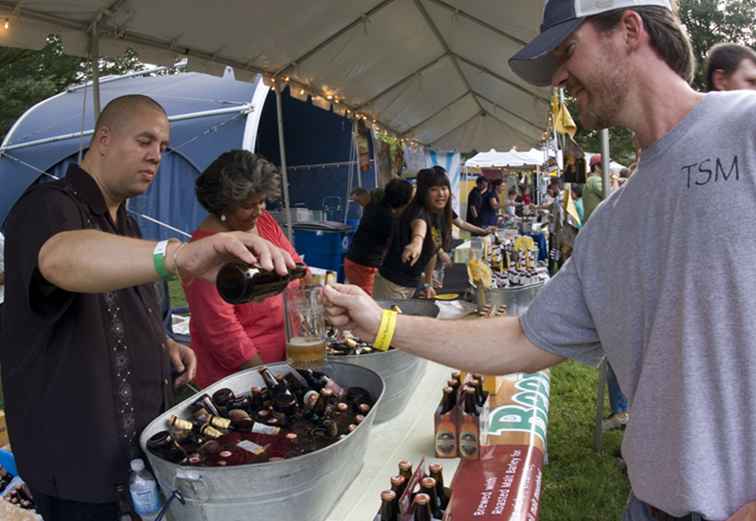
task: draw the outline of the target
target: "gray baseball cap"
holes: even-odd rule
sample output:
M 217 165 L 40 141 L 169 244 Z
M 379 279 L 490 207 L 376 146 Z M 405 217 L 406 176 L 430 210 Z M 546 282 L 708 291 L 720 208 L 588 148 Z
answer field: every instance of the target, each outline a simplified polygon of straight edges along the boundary
M 587 17 L 613 10 L 643 6 L 658 6 L 672 9 L 670 0 L 546 0 L 539 34 L 509 60 L 509 65 L 514 72 L 528 83 L 538 86 L 550 86 L 553 74 L 558 67 L 558 63 L 552 52 L 573 32 L 578 28 Z

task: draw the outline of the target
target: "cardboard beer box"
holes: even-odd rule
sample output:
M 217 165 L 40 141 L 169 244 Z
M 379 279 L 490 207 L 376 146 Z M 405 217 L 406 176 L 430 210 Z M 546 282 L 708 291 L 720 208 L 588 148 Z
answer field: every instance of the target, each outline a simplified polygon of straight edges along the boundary
M 481 446 L 479 459 L 463 459 L 454 477 L 451 500 L 443 521 L 466 521 L 472 519 L 483 521 L 537 521 L 540 510 L 540 498 L 548 419 L 550 377 L 548 371 L 537 373 L 496 377 L 496 392 L 488 397 L 487 416 L 481 434 L 484 440 Z

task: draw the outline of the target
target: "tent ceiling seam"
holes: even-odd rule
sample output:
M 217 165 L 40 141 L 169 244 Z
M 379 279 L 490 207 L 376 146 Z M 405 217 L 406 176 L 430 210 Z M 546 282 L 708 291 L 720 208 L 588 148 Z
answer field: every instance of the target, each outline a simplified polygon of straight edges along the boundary
M 550 102 L 549 98 L 539 93 L 528 90 L 517 83 L 504 77 L 488 68 L 476 62 L 458 54 L 454 54 L 454 57 L 461 61 L 498 80 L 520 91 L 521 92 L 530 96 L 546 105 Z
M 465 91 L 462 95 L 456 98 L 452 101 L 443 106 L 443 107 L 429 116 L 405 131 L 400 137 L 404 138 L 409 134 L 413 132 L 452 106 L 459 102 L 472 93 L 472 91 Z
M 485 28 L 522 46 L 526 46 L 527 42 L 520 39 L 503 30 L 496 27 L 470 14 L 464 10 L 455 7 L 442 0 L 427 0 L 429 1 L 467 19 L 480 26 Z
M 442 135 L 434 140 L 429 145 L 432 147 L 437 143 L 456 131 L 465 126 L 471 122 L 476 118 L 482 116 L 486 111 L 482 111 L 478 112 L 471 117 Z
M 384 89 L 367 101 L 355 107 L 355 110 L 360 110 L 372 104 L 385 95 L 399 86 L 415 77 L 416 75 L 421 74 L 428 69 L 440 62 L 441 60 L 449 55 L 448 53 L 444 53 L 430 62 L 402 78 L 388 87 Z
M 487 116 L 491 117 L 501 124 L 505 126 L 521 136 L 521 137 L 525 138 L 528 143 L 532 144 L 537 142 L 537 138 L 530 136 L 506 122 L 494 114 L 488 113 Z
M 502 110 L 506 112 L 512 116 L 535 128 L 540 132 L 544 129 L 526 118 L 502 106 L 476 91 L 472 91 L 473 95 L 493 105 L 498 109 Z
M 336 32 L 299 57 L 291 61 L 286 65 L 273 74 L 276 76 L 280 76 L 285 74 L 290 71 L 292 67 L 301 65 L 305 61 L 339 37 L 353 28 L 363 23 L 372 16 L 379 12 L 386 7 L 397 0 L 383 0 L 365 13 L 361 14 L 358 18 Z
M 451 52 L 449 45 L 426 9 L 421 0 L 414 0 L 415 5 L 422 16 L 442 47 L 445 53 L 451 55 L 453 64 L 458 73 L 465 85 L 468 91 L 472 91 L 471 85 L 468 79 L 464 74 L 457 60 L 455 54 Z M 475 102 L 481 111 L 484 110 L 478 99 L 475 97 Z

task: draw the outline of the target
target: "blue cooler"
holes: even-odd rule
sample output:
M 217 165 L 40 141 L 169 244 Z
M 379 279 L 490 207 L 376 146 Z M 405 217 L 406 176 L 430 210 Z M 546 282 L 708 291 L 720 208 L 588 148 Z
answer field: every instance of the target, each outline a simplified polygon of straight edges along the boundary
M 343 268 L 344 258 L 349 248 L 354 231 L 351 226 L 337 222 L 326 221 L 322 223 L 298 223 L 293 226 L 295 247 L 298 253 L 305 256 L 305 263 L 315 267 L 337 272 L 339 282 L 344 282 L 344 272 Z

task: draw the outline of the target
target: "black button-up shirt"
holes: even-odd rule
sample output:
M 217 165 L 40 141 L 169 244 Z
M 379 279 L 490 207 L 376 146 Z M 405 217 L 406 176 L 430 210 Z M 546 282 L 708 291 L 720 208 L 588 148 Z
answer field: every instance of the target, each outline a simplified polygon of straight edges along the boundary
M 72 293 L 56 287 L 42 277 L 38 267 L 39 250 L 48 239 L 63 231 L 90 229 L 131 237 L 140 237 L 138 226 L 121 205 L 114 224 L 96 181 L 78 166 L 70 166 L 65 179 L 31 187 L 15 205 L 6 222 L 6 302 L 0 349 L 0 360 L 9 432 L 21 476 L 36 490 L 55 497 L 93 503 L 113 501 L 115 483 L 128 483 L 128 461 L 141 430 L 166 407 L 171 394 L 171 374 L 155 287 L 151 284 L 100 294 Z

